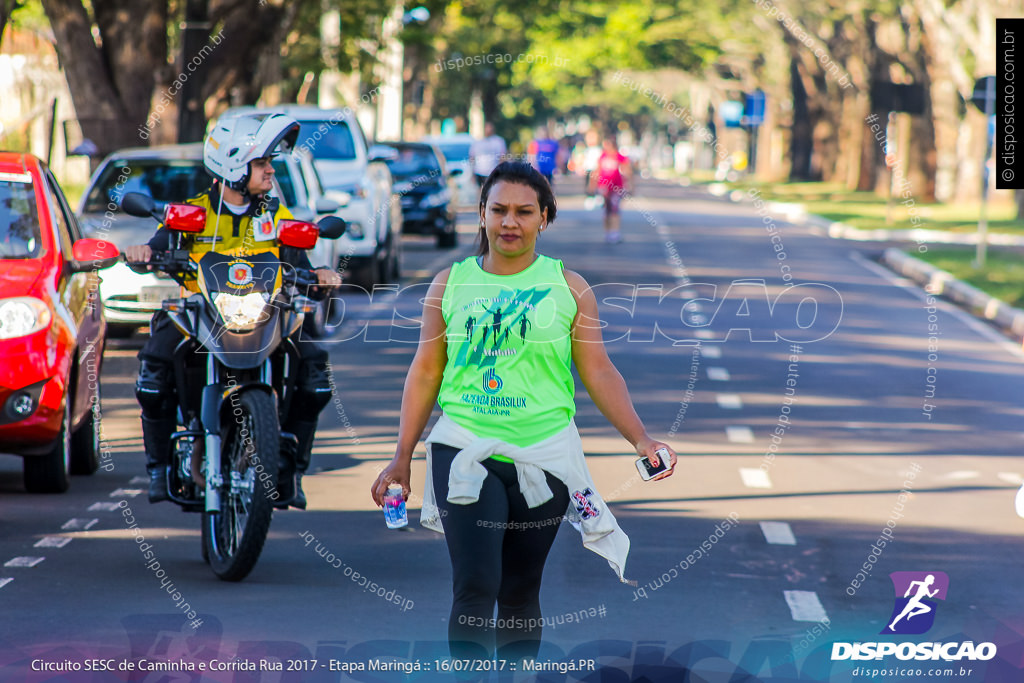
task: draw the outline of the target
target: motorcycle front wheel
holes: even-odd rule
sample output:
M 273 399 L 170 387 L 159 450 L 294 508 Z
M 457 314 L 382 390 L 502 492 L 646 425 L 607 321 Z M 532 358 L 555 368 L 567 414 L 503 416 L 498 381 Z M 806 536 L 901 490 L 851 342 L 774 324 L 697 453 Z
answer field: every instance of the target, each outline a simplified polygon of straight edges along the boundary
M 202 536 L 204 555 L 216 575 L 224 581 L 240 581 L 250 573 L 259 558 L 269 529 L 276 492 L 280 432 L 274 399 L 263 391 L 251 390 L 232 400 L 232 409 L 223 419 L 221 449 L 221 474 L 224 482 L 220 492 L 220 510 L 203 513 Z

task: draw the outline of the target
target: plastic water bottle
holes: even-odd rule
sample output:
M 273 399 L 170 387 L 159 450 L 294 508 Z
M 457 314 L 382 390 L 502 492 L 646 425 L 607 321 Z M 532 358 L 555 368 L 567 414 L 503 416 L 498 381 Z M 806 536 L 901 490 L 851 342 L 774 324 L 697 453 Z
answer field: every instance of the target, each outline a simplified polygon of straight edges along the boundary
M 402 487 L 398 485 L 391 485 L 388 489 L 384 498 L 384 506 L 383 506 L 387 527 L 393 529 L 401 528 L 407 526 L 408 522 L 406 507 L 403 495 Z

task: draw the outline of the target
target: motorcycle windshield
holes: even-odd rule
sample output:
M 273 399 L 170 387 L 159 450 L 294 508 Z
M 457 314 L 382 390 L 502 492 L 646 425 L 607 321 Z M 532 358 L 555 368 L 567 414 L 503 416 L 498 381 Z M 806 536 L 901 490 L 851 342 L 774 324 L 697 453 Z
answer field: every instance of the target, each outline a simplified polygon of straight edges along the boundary
M 273 307 L 270 303 L 281 287 L 281 263 L 273 253 L 267 252 L 242 256 L 207 251 L 199 260 L 198 284 L 200 289 L 213 304 L 227 330 L 234 332 L 247 332 L 253 330 L 258 324 L 270 319 Z
M 252 293 L 272 295 L 281 287 L 281 264 L 277 256 L 270 252 L 239 256 L 214 252 L 207 252 L 199 259 L 199 287 L 212 299 L 218 293 L 222 292 L 238 296 L 245 296 Z

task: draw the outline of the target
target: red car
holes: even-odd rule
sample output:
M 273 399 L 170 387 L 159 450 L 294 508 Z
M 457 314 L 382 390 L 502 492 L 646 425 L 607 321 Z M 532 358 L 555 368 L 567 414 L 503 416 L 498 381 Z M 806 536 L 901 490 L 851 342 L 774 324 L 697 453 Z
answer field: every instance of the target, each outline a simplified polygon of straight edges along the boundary
M 81 238 L 77 222 L 55 178 L 43 162 L 29 154 L 0 152 L 0 451 L 24 457 L 24 484 L 30 492 L 64 492 L 68 487 L 70 473 L 92 474 L 99 466 L 99 375 L 106 329 L 101 306 L 97 304 L 98 270 L 112 265 L 120 255 L 115 245 L 101 240 Z

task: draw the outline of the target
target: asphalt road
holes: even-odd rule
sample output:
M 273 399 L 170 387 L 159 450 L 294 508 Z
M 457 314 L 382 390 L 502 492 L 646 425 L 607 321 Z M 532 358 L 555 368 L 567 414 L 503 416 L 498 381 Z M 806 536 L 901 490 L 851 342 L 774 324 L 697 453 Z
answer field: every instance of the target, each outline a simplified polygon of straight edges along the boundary
M 649 430 L 681 453 L 676 475 L 655 484 L 639 480 L 628 445 L 601 417 L 578 382 L 578 420 L 594 479 L 632 543 L 626 574 L 637 586 L 620 584 L 603 559 L 583 549 L 573 528 L 562 528 L 548 562 L 542 596 L 547 640 L 539 660 L 555 669 L 576 661 L 583 671 L 537 675 L 539 680 L 864 681 L 856 666 L 890 670 L 879 681 L 1024 681 L 1024 592 L 1020 588 L 1024 523 L 1012 509 L 1024 470 L 1022 355 L 1013 341 L 893 276 L 872 261 L 877 247 L 830 240 L 750 202 L 734 203 L 672 184 L 647 181 L 625 206 L 623 244 L 612 246 L 601 241 L 600 212 L 585 210 L 576 179 L 559 183 L 559 218 L 538 245 L 596 286 L 608 347 Z M 114 465 L 90 477 L 77 477 L 65 496 L 26 495 L 17 458 L 0 458 L 0 681 L 244 681 L 443 680 L 451 572 L 443 537 L 419 527 L 415 497 L 408 531 L 389 531 L 367 488 L 393 452 L 402 386 L 414 349 L 419 300 L 433 272 L 471 253 L 475 221 L 468 211 L 460 219 L 461 243 L 456 252 L 437 251 L 429 239 L 406 238 L 402 288 L 346 298 L 345 318 L 329 340 L 335 399 L 322 413 L 307 490 L 310 510 L 277 512 L 257 569 L 238 585 L 218 582 L 201 559 L 198 516 L 145 501 L 138 410 L 132 392 L 139 339 L 109 343 L 102 382 L 103 435 Z M 950 584 L 925 634 L 879 635 L 892 618 L 895 595 L 890 572 L 944 573 Z M 997 653 L 987 661 L 831 660 L 835 642 L 993 642 Z M 123 517 L 129 507 L 165 575 L 145 562 Z M 344 670 L 390 661 L 421 667 L 407 678 L 380 672 Z M 88 658 L 110 660 L 114 673 L 52 670 Z M 195 670 L 153 671 L 150 662 L 183 662 Z M 362 588 L 356 572 L 384 589 L 385 598 Z M 423 459 L 414 460 L 414 488 L 422 486 Z M 293 671 L 246 671 L 279 665 Z

